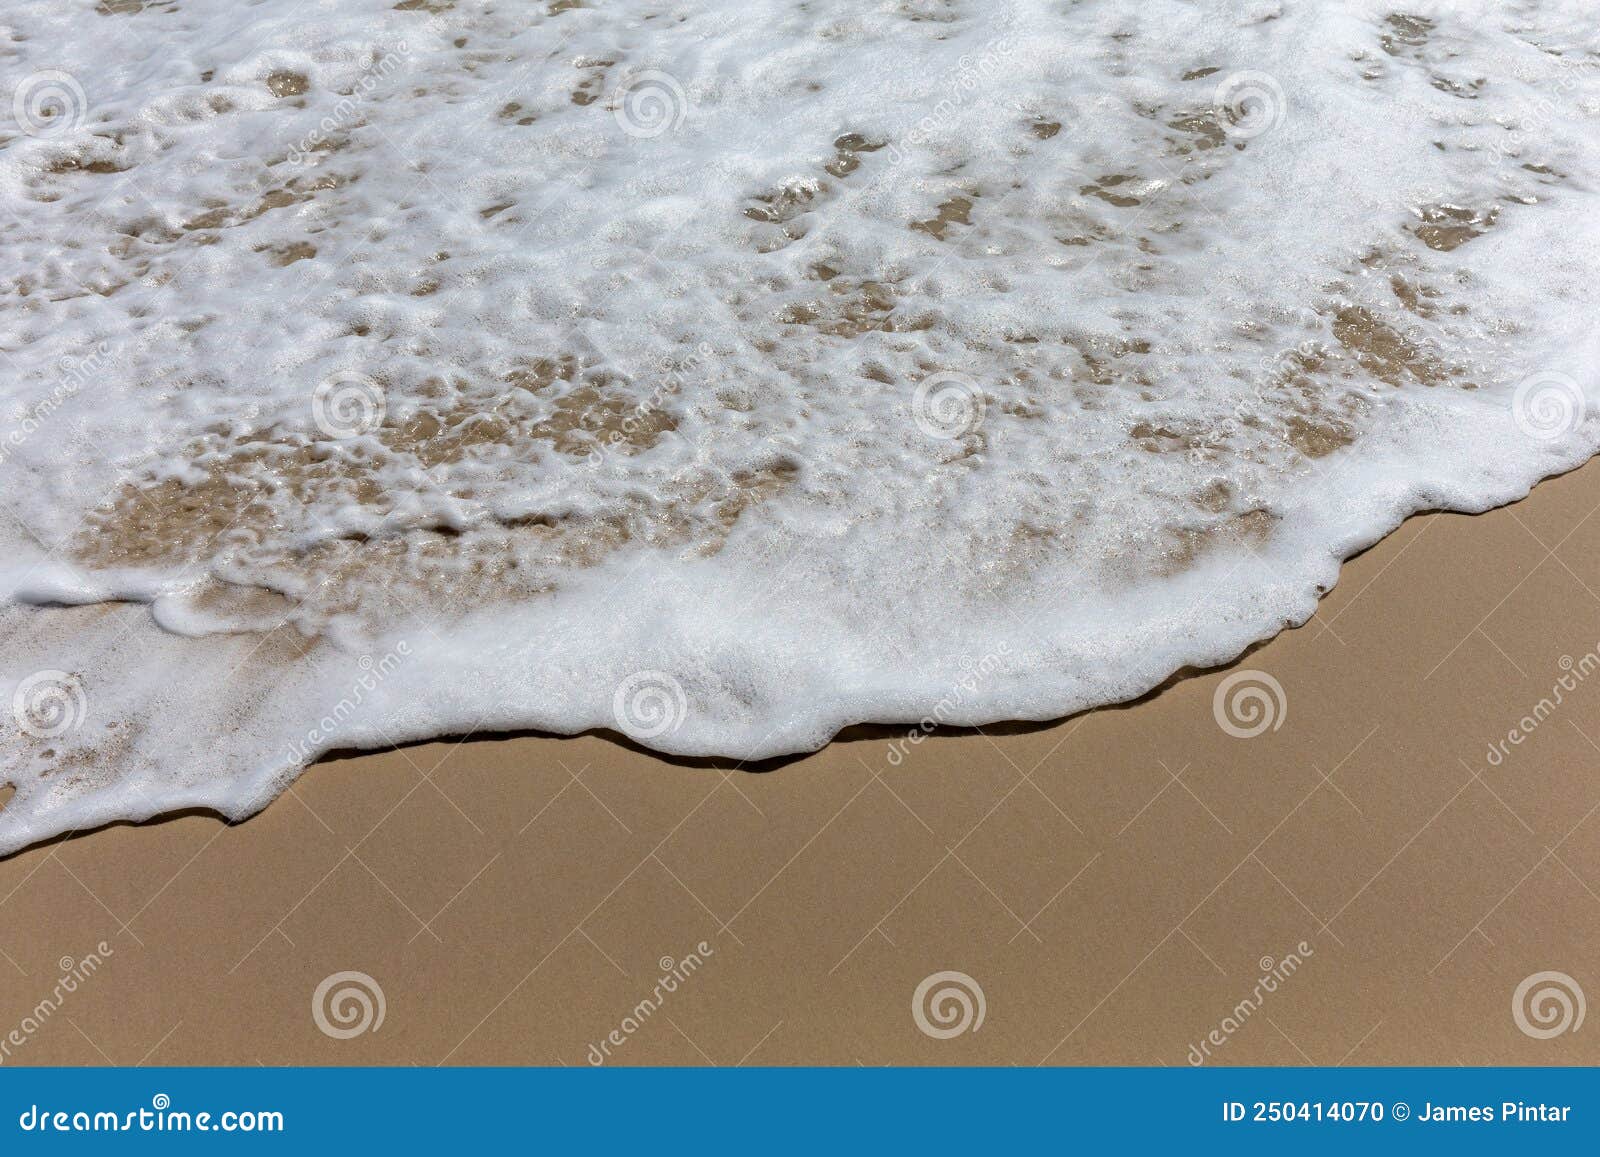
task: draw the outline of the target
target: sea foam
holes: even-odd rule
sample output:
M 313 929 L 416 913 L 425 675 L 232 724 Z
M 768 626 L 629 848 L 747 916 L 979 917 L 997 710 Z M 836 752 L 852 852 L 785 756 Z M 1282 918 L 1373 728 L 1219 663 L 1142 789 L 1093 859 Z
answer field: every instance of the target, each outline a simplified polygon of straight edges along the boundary
M 0 421 L 3 775 L 17 790 L 0 817 L 0 851 L 83 826 L 201 805 L 238 818 L 259 809 L 323 751 L 498 729 L 613 730 L 668 753 L 756 758 L 816 748 L 851 722 L 1042 720 L 1140 695 L 1185 666 L 1216 665 L 1310 613 L 1346 558 L 1421 509 L 1485 510 L 1596 451 L 1600 59 L 1588 0 L 1381 3 L 978 0 L 462 3 L 13 0 L 0 27 L 13 118 L 0 129 L 1 337 L 7 371 Z

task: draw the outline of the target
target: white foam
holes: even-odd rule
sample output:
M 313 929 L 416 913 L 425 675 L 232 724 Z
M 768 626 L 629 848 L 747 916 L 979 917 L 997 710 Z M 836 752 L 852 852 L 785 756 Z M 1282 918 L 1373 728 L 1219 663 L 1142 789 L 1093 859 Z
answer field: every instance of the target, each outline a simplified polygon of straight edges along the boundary
M 0 189 L 9 202 L 0 334 L 9 372 L 0 422 L 5 659 L 0 690 L 24 709 L 2 742 L 16 796 L 0 816 L 0 851 L 72 828 L 194 805 L 249 815 L 322 751 L 496 728 L 620 729 L 661 751 L 754 758 L 813 748 L 853 721 L 1044 719 L 1142 694 L 1185 665 L 1217 664 L 1311 612 L 1345 557 L 1429 506 L 1482 511 L 1594 453 L 1600 64 L 1586 2 L 1362 3 L 751 2 L 471 6 L 189 0 L 88 16 L 43 1 L 10 4 L 0 38 L 20 122 L 0 130 Z

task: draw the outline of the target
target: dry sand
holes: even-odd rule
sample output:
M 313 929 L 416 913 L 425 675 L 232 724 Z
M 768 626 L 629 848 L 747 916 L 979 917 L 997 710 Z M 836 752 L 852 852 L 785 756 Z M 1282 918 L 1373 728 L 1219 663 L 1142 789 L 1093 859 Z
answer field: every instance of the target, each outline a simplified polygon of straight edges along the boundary
M 1247 740 L 1224 733 L 1212 710 L 1225 671 L 1183 679 L 1144 701 L 1050 725 L 933 736 L 893 764 L 884 734 L 859 736 L 762 773 L 671 763 L 600 737 L 472 739 L 323 762 L 261 816 L 235 827 L 201 815 L 86 834 L 0 861 L 0 1034 L 9 1064 L 578 1064 L 615 1029 L 615 1063 L 1185 1064 L 1213 1030 L 1213 1064 L 1600 1063 L 1600 1025 L 1539 1039 L 1518 1028 L 1512 996 L 1530 974 L 1556 970 L 1600 996 L 1600 671 L 1493 766 L 1486 753 L 1600 643 L 1600 467 L 1592 464 L 1491 515 L 1420 517 L 1353 562 L 1311 622 L 1255 650 L 1232 669 L 1268 672 L 1285 691 L 1277 728 Z M 319 981 L 342 970 L 366 973 L 384 994 L 382 1025 L 342 1040 L 320 1032 L 311 1008 Z M 965 973 L 984 996 L 982 1027 L 942 1040 L 921 1032 L 911 1009 L 919 982 L 945 969 Z M 61 973 L 94 954 L 99 970 L 39 1016 Z M 700 967 L 650 1009 L 663 966 L 681 973 L 693 952 Z M 1257 998 L 1262 969 L 1287 976 Z

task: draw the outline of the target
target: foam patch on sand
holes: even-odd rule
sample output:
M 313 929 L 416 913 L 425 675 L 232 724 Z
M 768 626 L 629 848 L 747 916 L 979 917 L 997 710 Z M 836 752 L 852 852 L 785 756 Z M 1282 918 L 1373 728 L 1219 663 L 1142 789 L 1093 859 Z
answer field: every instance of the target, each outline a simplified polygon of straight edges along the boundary
M 1345 558 L 1421 508 L 1488 509 L 1594 453 L 1600 250 L 1600 47 L 1585 0 L 1384 3 L 983 0 L 462 3 L 17 0 L 0 19 L 11 119 L 0 128 L 0 349 L 6 351 L 0 453 L 5 778 L 17 791 L 0 816 L 0 851 L 82 826 L 196 805 L 250 815 L 322 751 L 491 729 L 618 730 L 666 752 L 756 758 L 818 747 L 850 722 L 1041 720 L 1139 695 L 1187 665 L 1216 664 L 1310 614 Z

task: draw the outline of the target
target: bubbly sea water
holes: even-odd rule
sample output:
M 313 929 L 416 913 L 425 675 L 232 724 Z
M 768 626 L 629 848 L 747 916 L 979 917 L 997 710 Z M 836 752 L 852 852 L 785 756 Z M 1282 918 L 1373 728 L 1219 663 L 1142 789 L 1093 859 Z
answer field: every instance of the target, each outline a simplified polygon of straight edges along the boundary
M 70 829 L 201 805 L 238 818 L 261 808 L 322 751 L 497 729 L 614 730 L 668 753 L 756 758 L 816 748 L 851 722 L 1041 720 L 1140 695 L 1185 666 L 1216 665 L 1310 613 L 1346 558 L 1422 508 L 1483 511 L 1599 448 L 1600 50 L 1592 0 L 1188 0 L 320 0 L 9 0 L 0 16 L 0 341 L 1 758 L 15 794 L 0 816 L 0 852 Z

